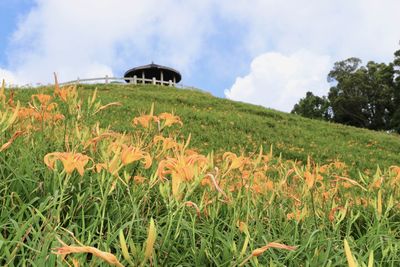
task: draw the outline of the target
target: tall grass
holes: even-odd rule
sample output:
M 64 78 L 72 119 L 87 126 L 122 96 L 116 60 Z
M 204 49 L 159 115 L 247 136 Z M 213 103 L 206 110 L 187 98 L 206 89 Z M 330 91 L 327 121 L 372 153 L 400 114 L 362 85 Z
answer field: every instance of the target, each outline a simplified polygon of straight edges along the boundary
M 28 104 L 18 104 L 2 91 L 1 106 L 0 201 L 0 266 L 52 266 L 63 263 L 73 266 L 149 266 L 341 266 L 349 264 L 388 266 L 398 266 L 400 257 L 399 229 L 399 197 L 400 167 L 394 166 L 365 173 L 359 172 L 356 177 L 349 170 L 353 167 L 339 160 L 320 164 L 309 157 L 302 162 L 285 159 L 271 147 L 267 150 L 261 146 L 256 152 L 239 154 L 227 151 L 206 154 L 191 144 L 196 137 L 182 134 L 182 119 L 176 114 L 157 112 L 157 104 L 134 118 L 126 118 L 130 127 L 123 132 L 112 130 L 96 122 L 103 112 L 118 108 L 119 103 L 100 103 L 96 92 L 89 97 L 82 98 L 75 87 L 60 88 L 56 87 L 52 95 L 38 94 L 31 97 Z
M 117 101 L 121 102 L 123 106 L 116 106 L 94 117 L 89 123 L 100 122 L 101 127 L 105 128 L 109 126 L 117 132 L 132 131 L 131 119 L 142 112 L 148 112 L 150 105 L 155 103 L 155 113 L 174 112 L 180 116 L 184 124 L 177 134 L 182 137 L 192 134 L 191 145 L 204 154 L 215 152 L 220 154 L 229 151 L 239 154 L 243 153 L 250 154 L 258 150 L 261 145 L 267 151 L 272 144 L 275 155 L 282 155 L 282 159 L 307 161 L 308 155 L 320 163 L 329 163 L 339 160 L 346 163 L 353 175 L 358 175 L 358 170 L 374 172 L 378 164 L 382 169 L 398 164 L 398 155 L 400 151 L 400 140 L 399 135 L 378 132 L 315 120 L 308 119 L 298 116 L 268 109 L 258 106 L 217 98 L 205 93 L 179 89 L 164 86 L 142 85 L 137 86 L 108 84 L 109 85 L 79 85 L 78 89 L 82 98 L 91 97 L 96 87 L 99 91 L 98 99 L 105 103 Z M 29 101 L 33 90 L 15 90 L 15 98 L 25 102 Z M 40 91 L 47 94 L 51 93 L 51 88 L 44 88 Z

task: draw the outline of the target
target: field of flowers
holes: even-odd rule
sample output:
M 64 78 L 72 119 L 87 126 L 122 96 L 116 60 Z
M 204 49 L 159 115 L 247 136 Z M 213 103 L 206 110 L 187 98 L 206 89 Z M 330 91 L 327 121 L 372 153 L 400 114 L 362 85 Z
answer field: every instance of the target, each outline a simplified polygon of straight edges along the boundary
M 129 119 L 130 128 L 122 132 L 114 130 L 97 122 L 102 114 L 120 106 L 120 102 L 101 103 L 96 90 L 90 97 L 83 97 L 75 86 L 60 88 L 57 83 L 52 94 L 38 93 L 32 95 L 27 103 L 17 102 L 12 92 L 4 91 L 4 82 L 0 94 L 0 212 L 0 266 L 13 266 L 240 266 L 400 266 L 400 167 L 393 165 L 388 168 L 354 174 L 346 163 L 337 160 L 329 163 L 317 163 L 310 157 L 304 162 L 284 159 L 271 148 L 267 150 L 261 146 L 256 152 L 239 154 L 227 151 L 204 154 L 200 148 L 191 145 L 192 135 L 182 136 L 180 129 L 186 125 L 178 115 L 168 111 L 156 113 L 154 105 L 149 106 L 147 112 Z

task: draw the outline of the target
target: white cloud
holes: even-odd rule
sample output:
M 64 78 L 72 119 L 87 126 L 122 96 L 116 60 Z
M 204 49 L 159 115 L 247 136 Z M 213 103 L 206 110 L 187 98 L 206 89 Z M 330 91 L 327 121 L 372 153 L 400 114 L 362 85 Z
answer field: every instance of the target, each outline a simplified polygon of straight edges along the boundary
M 20 23 L 17 30 L 13 35 L 9 59 L 9 69 L 19 77 L 23 83 L 45 83 L 51 81 L 53 71 L 57 72 L 61 80 L 77 79 L 75 77 L 114 75 L 112 70 L 129 68 L 138 64 L 148 64 L 152 59 L 158 63 L 167 64 L 182 69 L 187 69 L 200 57 L 204 37 L 208 34 L 210 27 L 210 1 L 179 1 L 171 0 L 159 1 L 155 0 L 141 1 L 116 0 L 112 1 L 102 0 L 72 0 L 68 1 L 36 0 L 36 5 Z M 117 77 L 124 73 L 115 73 Z
M 221 0 L 220 4 L 224 10 L 224 17 L 245 26 L 247 30 L 243 37 L 243 50 L 247 51 L 253 59 L 250 73 L 243 77 L 238 77 L 229 90 L 225 90 L 225 94 L 228 98 L 262 105 L 285 111 L 290 111 L 294 104 L 309 90 L 318 95 L 326 95 L 329 87 L 325 80 L 328 73 L 335 61 L 343 60 L 349 57 L 358 57 L 365 61 L 371 60 L 388 62 L 393 59 L 393 52 L 399 49 L 400 28 L 398 26 L 398 10 L 400 10 L 400 0 L 356 0 L 352 1 L 342 0 L 332 1 L 306 0 L 286 1 L 264 0 L 256 0 L 250 4 L 247 0 L 237 0 L 233 6 L 229 0 Z M 277 53 L 265 53 L 273 50 Z
M 338 60 L 353 56 L 359 57 L 365 60 L 392 60 L 393 52 L 398 49 L 398 42 L 400 38 L 400 29 L 397 25 L 399 20 L 398 13 L 400 9 L 400 0 L 338 0 L 334 1 L 304 0 L 283 1 L 271 0 L 255 0 L 251 2 L 244 0 L 236 0 L 233 6 L 229 0 L 220 0 L 220 8 L 224 10 L 224 18 L 238 21 L 247 28 L 246 36 L 242 37 L 244 46 L 253 57 L 270 50 L 286 53 L 292 53 L 300 49 L 306 49 L 318 53 L 331 55 L 334 59 Z
M 331 66 L 331 60 L 329 56 L 325 55 L 317 55 L 308 51 L 302 50 L 287 56 L 277 52 L 268 52 L 257 57 L 252 61 L 250 73 L 243 77 L 237 78 L 234 84 L 229 90 L 225 90 L 225 94 L 227 98 L 265 106 L 271 108 L 289 112 L 298 101 L 308 91 L 312 91 L 317 94 L 324 94 L 329 86 L 326 80 L 326 76 Z

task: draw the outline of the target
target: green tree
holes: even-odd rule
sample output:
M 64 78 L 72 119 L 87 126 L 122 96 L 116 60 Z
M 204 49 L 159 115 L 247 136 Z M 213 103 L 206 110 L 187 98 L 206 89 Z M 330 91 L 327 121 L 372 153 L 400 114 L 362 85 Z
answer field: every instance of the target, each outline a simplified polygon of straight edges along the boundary
M 328 81 L 336 83 L 330 89 L 328 96 L 333 114 L 333 120 L 340 123 L 377 130 L 391 128 L 391 119 L 396 109 L 394 102 L 394 71 L 393 64 L 377 63 L 371 61 L 365 66 L 360 66 L 361 60 L 357 58 L 349 58 L 349 59 L 335 63 L 333 70 L 328 75 Z
M 333 68 L 328 75 L 328 79 L 333 85 L 330 89 L 327 97 L 319 97 L 315 96 L 310 92 L 295 105 L 292 112 L 307 117 L 328 119 L 340 123 L 377 130 L 394 130 L 400 133 L 400 49 L 394 53 L 394 62 L 387 64 L 370 61 L 364 66 L 361 65 L 361 60 L 354 57 L 341 61 L 335 63 Z
M 297 114 L 302 116 L 305 117 L 316 119 L 323 119 L 328 120 L 330 119 L 329 106 L 329 101 L 324 97 L 315 96 L 312 92 L 307 92 L 305 97 L 301 99 L 300 99 L 299 103 L 295 105 L 291 113 Z
M 395 106 L 395 110 L 393 113 L 393 117 L 392 115 L 390 123 L 391 129 L 392 129 L 399 133 L 400 133 L 400 50 L 397 50 L 394 54 L 395 57 L 393 62 L 394 72 L 394 90 L 393 105 Z

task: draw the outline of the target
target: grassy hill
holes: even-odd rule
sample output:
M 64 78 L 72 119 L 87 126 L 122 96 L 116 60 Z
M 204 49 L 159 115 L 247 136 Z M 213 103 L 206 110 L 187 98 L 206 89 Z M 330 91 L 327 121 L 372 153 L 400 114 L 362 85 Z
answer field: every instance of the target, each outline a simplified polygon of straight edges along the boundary
M 83 85 L 77 93 L 74 87 L 60 89 L 44 88 L 38 90 L 17 90 L 13 98 L 21 100 L 19 106 L 0 90 L 0 251 L 0 266 L 236 266 L 357 266 L 387 266 L 399 266 L 400 244 L 400 167 L 397 160 L 400 144 L 398 136 L 315 121 L 255 106 L 217 98 L 203 92 L 153 86 Z M 153 116 L 139 114 L 149 113 L 153 102 L 156 108 Z M 99 88 L 98 99 L 92 97 L 95 86 Z M 122 105 L 104 107 L 118 100 Z M 133 126 L 132 118 L 143 124 Z M 258 153 L 261 144 L 264 153 Z M 228 151 L 244 153 L 239 155 Z
M 200 149 L 202 153 L 225 151 L 252 153 L 258 151 L 262 144 L 264 151 L 269 151 L 271 144 L 275 155 L 281 154 L 284 159 L 306 161 L 308 154 L 316 162 L 323 164 L 336 160 L 343 161 L 353 170 L 375 170 L 378 165 L 383 169 L 399 163 L 400 139 L 398 135 L 372 131 L 316 120 L 312 120 L 298 116 L 277 111 L 258 106 L 218 98 L 204 92 L 149 85 L 140 85 L 136 86 L 112 84 L 79 85 L 80 95 L 86 96 L 91 95 L 96 87 L 99 91 L 99 98 L 104 104 L 115 101 L 122 102 L 122 106 L 113 108 L 101 114 L 101 122 L 102 126 L 112 125 L 113 129 L 119 131 L 132 131 L 131 119 L 141 113 L 148 112 L 153 102 L 155 106 L 155 112 L 173 112 L 181 117 L 185 126 L 181 131 L 181 137 L 187 137 L 191 132 L 192 136 L 192 145 Z M 17 99 L 27 101 L 32 93 L 37 90 L 18 90 L 16 94 Z M 49 92 L 53 89 L 40 89 Z

